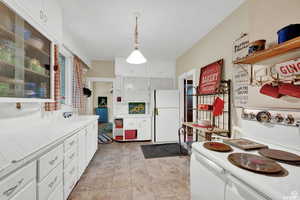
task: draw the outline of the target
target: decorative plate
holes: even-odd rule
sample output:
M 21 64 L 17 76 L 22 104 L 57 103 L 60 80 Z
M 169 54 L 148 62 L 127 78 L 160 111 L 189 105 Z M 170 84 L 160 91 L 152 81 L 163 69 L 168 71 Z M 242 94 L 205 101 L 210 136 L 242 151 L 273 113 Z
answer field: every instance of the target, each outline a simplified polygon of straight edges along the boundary
M 265 158 L 264 157 L 252 154 L 242 153 L 233 153 L 228 156 L 228 160 L 234 165 L 244 169 L 259 173 L 272 174 L 279 173 L 283 171 L 284 169 L 277 163 L 273 160 Z
M 223 143 L 217 142 L 207 142 L 203 144 L 204 147 L 210 150 L 221 152 L 229 152 L 233 150 L 229 145 Z

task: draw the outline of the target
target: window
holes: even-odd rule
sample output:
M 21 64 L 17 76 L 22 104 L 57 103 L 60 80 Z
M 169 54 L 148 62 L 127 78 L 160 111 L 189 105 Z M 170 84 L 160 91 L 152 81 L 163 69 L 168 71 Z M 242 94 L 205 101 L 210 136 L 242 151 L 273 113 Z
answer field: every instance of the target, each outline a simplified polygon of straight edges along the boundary
M 63 104 L 66 104 L 66 57 L 61 54 L 59 54 L 59 60 L 60 70 L 61 86 L 60 94 L 61 98 L 60 102 Z

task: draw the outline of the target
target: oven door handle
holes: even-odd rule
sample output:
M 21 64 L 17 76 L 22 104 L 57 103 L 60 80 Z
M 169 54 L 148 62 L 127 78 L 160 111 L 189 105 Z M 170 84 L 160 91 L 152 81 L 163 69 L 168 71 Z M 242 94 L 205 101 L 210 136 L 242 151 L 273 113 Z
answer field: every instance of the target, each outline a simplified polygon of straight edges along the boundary
M 221 174 L 225 174 L 225 170 L 221 167 L 210 160 L 201 155 L 197 154 L 199 153 L 194 153 L 196 160 L 206 166 L 218 173 Z

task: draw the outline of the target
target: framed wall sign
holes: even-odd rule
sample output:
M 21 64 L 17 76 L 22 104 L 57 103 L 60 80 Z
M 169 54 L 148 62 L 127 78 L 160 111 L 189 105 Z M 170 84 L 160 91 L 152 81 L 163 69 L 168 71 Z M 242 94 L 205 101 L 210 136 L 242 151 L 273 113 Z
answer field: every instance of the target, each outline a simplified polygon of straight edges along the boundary
M 218 61 L 201 68 L 199 80 L 198 93 L 201 94 L 213 94 L 217 92 L 220 86 L 221 79 L 222 77 L 223 59 Z

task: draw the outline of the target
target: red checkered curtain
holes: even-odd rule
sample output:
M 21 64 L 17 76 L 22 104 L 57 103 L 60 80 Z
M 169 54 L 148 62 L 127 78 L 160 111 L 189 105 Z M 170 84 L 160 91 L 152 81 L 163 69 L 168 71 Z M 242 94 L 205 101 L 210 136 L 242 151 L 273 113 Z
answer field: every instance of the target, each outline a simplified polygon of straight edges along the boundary
M 74 58 L 74 64 L 73 83 L 73 108 L 79 112 L 81 114 L 85 113 L 85 102 L 83 92 L 83 69 L 84 65 L 82 61 L 76 56 Z
M 58 59 L 59 55 L 59 52 L 58 47 L 56 44 L 54 47 L 54 101 L 56 102 L 46 103 L 45 105 L 45 109 L 46 111 L 50 111 L 59 110 L 60 108 L 60 82 L 61 84 L 60 75 L 60 68 Z

